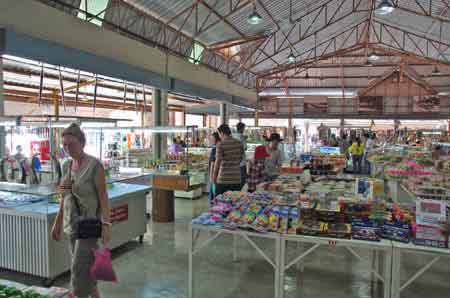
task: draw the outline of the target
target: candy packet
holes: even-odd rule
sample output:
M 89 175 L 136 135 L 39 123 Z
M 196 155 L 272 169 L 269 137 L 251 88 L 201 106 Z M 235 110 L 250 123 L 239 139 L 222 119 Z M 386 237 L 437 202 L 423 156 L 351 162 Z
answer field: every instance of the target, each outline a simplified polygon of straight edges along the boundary
M 289 221 L 289 217 L 290 207 L 288 206 L 284 206 L 281 208 L 280 217 L 280 222 L 278 230 L 279 233 L 283 234 L 287 233 L 288 229 Z
M 288 234 L 296 234 L 298 229 L 300 225 L 300 210 L 298 207 L 295 207 L 291 208 L 289 216 L 289 223 Z
M 269 214 L 269 230 L 274 232 L 278 231 L 279 225 L 280 214 L 281 210 L 280 206 L 274 206 Z

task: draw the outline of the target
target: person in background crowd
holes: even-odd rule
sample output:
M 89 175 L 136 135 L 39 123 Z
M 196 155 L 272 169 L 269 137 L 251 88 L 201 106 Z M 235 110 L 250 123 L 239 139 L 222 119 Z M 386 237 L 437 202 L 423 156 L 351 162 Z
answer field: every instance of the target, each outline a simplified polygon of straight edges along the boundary
M 346 155 L 348 159 L 348 149 L 350 145 L 349 146 L 348 138 L 347 134 L 343 134 L 339 144 L 341 153 Z
M 338 142 L 336 138 L 336 135 L 334 134 L 332 134 L 330 139 L 329 146 L 333 147 L 337 147 L 338 146 Z
M 255 149 L 254 160 L 250 162 L 249 173 L 247 182 L 248 186 L 248 192 L 253 192 L 256 190 L 256 186 L 261 183 L 265 181 L 265 159 L 271 156 L 268 154 L 265 146 L 257 146 Z
M 236 133 L 235 138 L 239 140 L 243 146 L 244 152 L 247 150 L 247 143 L 246 138 L 244 134 L 245 128 L 246 127 L 244 123 L 240 122 L 236 124 L 237 135 Z M 247 166 L 245 156 L 240 165 L 241 173 L 241 182 L 242 186 L 245 185 L 247 176 Z
M 182 150 L 182 148 L 180 144 L 178 139 L 177 138 L 173 138 L 173 142 L 170 147 L 170 152 L 174 154 L 177 154 L 181 152 Z
M 350 154 L 352 155 L 353 167 L 353 172 L 358 174 L 361 173 L 361 165 L 362 157 L 364 153 L 364 146 L 361 141 L 360 138 L 356 138 L 353 142 L 349 149 Z
M 216 160 L 216 147 L 219 142 L 220 142 L 220 138 L 219 133 L 215 132 L 210 135 L 210 139 L 209 141 L 212 147 L 209 158 L 209 164 L 208 168 L 209 172 L 209 201 L 211 206 L 213 202 L 213 201 L 215 197 L 215 186 L 213 180 L 214 165 Z
M 370 163 L 368 159 L 368 156 L 373 147 L 374 143 L 372 135 L 370 133 L 366 133 L 365 138 L 366 139 L 364 147 L 363 164 L 364 170 L 365 168 L 366 173 L 370 174 L 371 169 L 369 168 L 371 167 Z
M 272 133 L 267 140 L 268 144 L 266 148 L 267 152 L 269 155 L 265 162 L 265 173 L 268 179 L 273 179 L 281 174 L 281 169 L 283 161 L 283 152 L 279 149 L 279 145 L 283 140 L 278 133 Z
M 100 296 L 97 286 L 97 282 L 91 278 L 90 270 L 95 260 L 94 251 L 98 246 L 98 239 L 77 239 L 77 223 L 80 217 L 89 218 L 99 218 L 102 222 L 102 242 L 104 246 L 108 246 L 110 235 L 110 207 L 106 187 L 105 171 L 101 162 L 97 159 L 85 153 L 84 148 L 86 141 L 85 135 L 77 124 L 72 124 L 62 132 L 64 148 L 72 159 L 64 164 L 64 178 L 59 187 L 65 196 L 61 203 L 51 231 L 51 238 L 56 241 L 60 241 L 62 229 L 68 237 L 71 255 L 71 297 L 84 298 L 99 298 Z M 76 194 L 80 211 L 76 206 L 74 199 Z
M 226 123 L 219 126 L 218 130 L 221 141 L 216 147 L 216 159 L 214 164 L 213 179 L 216 190 L 215 194 L 218 195 L 230 190 L 233 191 L 237 191 L 242 189 L 241 173 L 240 166 L 245 154 L 243 147 L 240 141 L 232 137 L 230 128 Z

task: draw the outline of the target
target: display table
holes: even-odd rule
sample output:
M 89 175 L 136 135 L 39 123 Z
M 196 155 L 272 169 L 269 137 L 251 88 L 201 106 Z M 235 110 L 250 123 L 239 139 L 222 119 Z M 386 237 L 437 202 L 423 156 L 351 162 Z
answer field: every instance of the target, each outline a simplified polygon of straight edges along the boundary
M 57 276 L 69 270 L 70 266 L 69 261 L 70 260 L 67 239 L 58 242 L 51 240 L 51 229 L 59 208 L 58 204 L 49 203 L 46 196 L 41 202 L 27 204 L 11 208 L 0 208 L 0 268 L 25 273 L 44 278 L 48 284 Z M 119 183 L 108 184 L 108 195 L 111 206 L 111 219 L 112 223 L 110 249 L 115 248 L 137 237 L 142 238 L 146 231 L 146 193 L 151 189 L 147 186 Z
M 221 235 L 226 234 L 233 235 L 233 259 L 237 261 L 237 238 L 240 237 L 248 242 L 263 259 L 273 267 L 274 271 L 274 298 L 279 298 L 280 280 L 280 262 L 281 258 L 280 253 L 281 253 L 280 244 L 280 234 L 276 233 L 268 233 L 264 234 L 241 230 L 229 230 L 213 226 L 194 225 L 190 225 L 189 232 L 189 251 L 188 255 L 189 261 L 188 294 L 188 298 L 194 298 L 194 289 L 193 258 L 194 256 L 199 254 L 200 250 L 206 247 Z M 269 257 L 251 238 L 253 237 L 263 238 L 274 243 L 275 257 L 273 258 Z M 200 243 L 198 239 L 201 232 L 206 232 L 207 236 L 207 239 Z
M 165 223 L 174 221 L 175 215 L 174 198 L 175 200 L 175 191 L 189 192 L 204 185 L 204 173 L 198 172 L 191 172 L 187 174 L 179 174 L 175 172 L 154 172 L 152 176 L 152 221 Z
M 366 263 L 368 272 L 372 273 L 377 279 L 383 283 L 384 291 L 384 298 L 390 298 L 391 282 L 392 241 L 387 240 L 383 240 L 379 242 L 374 242 L 355 240 L 329 238 L 312 236 L 296 235 L 288 235 L 281 235 L 281 250 L 280 289 L 280 297 L 284 297 L 284 277 L 287 270 L 296 264 L 300 263 L 319 247 L 326 247 L 333 249 L 336 247 L 344 247 L 355 258 L 359 261 Z M 366 259 L 358 254 L 355 250 L 355 248 L 367 249 L 373 252 L 384 252 L 383 265 L 380 271 L 377 265 L 373 266 L 374 260 L 370 259 Z M 289 242 L 295 242 L 299 244 L 304 243 L 309 243 L 313 246 L 303 251 L 297 245 L 298 255 L 292 260 L 287 260 L 287 246 Z
M 446 259 L 445 261 L 450 261 L 450 249 L 444 249 L 429 247 L 415 245 L 411 243 L 405 244 L 406 243 L 393 242 L 393 252 L 392 275 L 392 283 L 391 298 L 400 298 L 402 291 L 414 282 L 418 280 L 422 275 L 433 267 L 433 265 L 440 261 L 444 261 L 441 259 Z M 418 257 L 428 256 L 430 260 L 403 283 L 401 281 L 401 274 L 403 266 L 402 259 L 402 254 L 413 254 Z

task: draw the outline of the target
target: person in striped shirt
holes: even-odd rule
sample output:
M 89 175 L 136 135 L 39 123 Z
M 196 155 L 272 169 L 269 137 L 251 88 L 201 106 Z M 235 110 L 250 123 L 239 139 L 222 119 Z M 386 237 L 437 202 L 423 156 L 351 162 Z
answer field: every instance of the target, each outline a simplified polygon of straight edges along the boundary
M 245 153 L 241 142 L 233 138 L 232 136 L 230 127 L 226 124 L 222 124 L 218 129 L 221 141 L 216 148 L 216 160 L 214 164 L 213 181 L 216 186 L 216 190 L 215 195 L 222 194 L 227 191 L 239 191 L 242 187 L 240 164 L 244 158 Z

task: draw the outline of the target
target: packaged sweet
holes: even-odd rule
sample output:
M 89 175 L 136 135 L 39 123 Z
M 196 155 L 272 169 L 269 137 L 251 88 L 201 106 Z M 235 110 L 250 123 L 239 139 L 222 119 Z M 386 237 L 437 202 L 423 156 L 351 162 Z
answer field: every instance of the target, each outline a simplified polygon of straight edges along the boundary
M 237 223 L 241 220 L 242 214 L 240 210 L 235 210 L 231 212 L 230 213 L 225 220 L 228 222 L 232 222 Z
M 415 226 L 415 237 L 413 241 L 415 245 L 427 246 L 439 248 L 447 248 L 448 243 L 443 231 L 442 227 L 432 226 L 419 224 Z
M 262 208 L 260 205 L 256 204 L 251 204 L 246 209 L 241 219 L 241 223 L 244 225 L 251 225 L 255 220 Z
M 380 241 L 379 230 L 379 225 L 377 221 L 369 219 L 358 218 L 354 218 L 352 221 L 352 237 L 353 239 L 369 241 Z
M 325 235 L 328 237 L 337 238 L 341 238 L 350 239 L 351 237 L 352 227 L 350 224 L 342 223 L 325 223 Z
M 274 232 L 278 231 L 279 226 L 280 214 L 281 210 L 280 206 L 274 206 L 272 209 L 272 211 L 269 216 L 269 230 Z
M 300 225 L 300 210 L 298 207 L 295 207 L 291 208 L 289 216 L 289 223 L 288 234 L 297 234 L 297 231 Z
M 391 240 L 398 241 L 406 243 L 409 243 L 411 235 L 411 228 L 409 224 L 407 224 L 396 222 L 384 222 L 380 230 L 380 236 L 383 238 Z
M 280 216 L 280 224 L 278 230 L 279 233 L 283 234 L 287 233 L 288 230 L 289 220 L 290 207 L 286 206 L 283 206 L 281 209 Z

